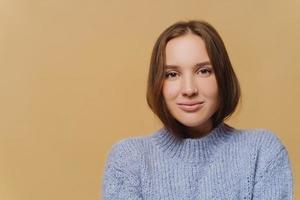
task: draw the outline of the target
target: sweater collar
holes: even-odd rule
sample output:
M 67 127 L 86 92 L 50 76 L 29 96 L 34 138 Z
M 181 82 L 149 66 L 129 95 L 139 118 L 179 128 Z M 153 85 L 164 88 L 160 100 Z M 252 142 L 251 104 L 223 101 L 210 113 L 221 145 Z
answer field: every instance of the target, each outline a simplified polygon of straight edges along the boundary
M 155 142 L 162 151 L 169 157 L 185 161 L 192 162 L 206 162 L 222 143 L 226 142 L 226 141 L 230 136 L 230 132 L 235 129 L 222 122 L 218 126 L 213 129 L 206 135 L 200 138 L 187 138 L 179 140 L 165 128 L 161 128 L 156 132 L 152 136 Z

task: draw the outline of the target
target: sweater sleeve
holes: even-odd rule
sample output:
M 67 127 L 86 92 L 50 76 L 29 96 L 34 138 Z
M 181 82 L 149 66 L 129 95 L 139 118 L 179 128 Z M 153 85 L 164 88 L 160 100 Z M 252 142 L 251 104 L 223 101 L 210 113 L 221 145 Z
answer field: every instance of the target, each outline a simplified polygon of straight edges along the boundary
M 270 143 L 266 142 L 264 148 L 267 149 L 264 153 L 267 155 L 264 159 L 266 161 L 263 166 L 257 174 L 255 181 L 253 192 L 253 200 L 293 200 L 293 183 L 292 172 L 289 158 L 287 150 L 278 138 L 272 133 L 268 133 Z
M 139 168 L 138 163 L 140 155 L 138 151 L 133 148 L 134 145 L 128 144 L 129 140 L 124 140 L 115 144 L 114 144 L 108 156 L 106 163 L 104 172 L 103 191 L 103 199 L 106 200 L 142 200 L 140 181 L 140 177 L 138 176 Z

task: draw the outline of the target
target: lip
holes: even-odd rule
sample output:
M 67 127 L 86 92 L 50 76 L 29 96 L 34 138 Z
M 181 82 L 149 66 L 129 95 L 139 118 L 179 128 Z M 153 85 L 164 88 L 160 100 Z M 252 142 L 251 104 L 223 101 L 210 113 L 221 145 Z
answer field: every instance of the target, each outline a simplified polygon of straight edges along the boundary
M 183 111 L 190 112 L 194 112 L 202 108 L 203 104 L 203 102 L 186 102 L 184 103 L 179 103 L 177 104 L 179 108 L 183 110 Z

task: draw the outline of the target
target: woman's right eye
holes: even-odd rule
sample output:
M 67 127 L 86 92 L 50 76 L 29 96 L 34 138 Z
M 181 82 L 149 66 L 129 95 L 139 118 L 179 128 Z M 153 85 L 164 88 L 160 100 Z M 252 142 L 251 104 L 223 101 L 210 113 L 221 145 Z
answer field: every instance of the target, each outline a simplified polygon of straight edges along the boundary
M 175 72 L 166 72 L 165 75 L 166 78 L 176 78 L 177 75 L 179 75 Z

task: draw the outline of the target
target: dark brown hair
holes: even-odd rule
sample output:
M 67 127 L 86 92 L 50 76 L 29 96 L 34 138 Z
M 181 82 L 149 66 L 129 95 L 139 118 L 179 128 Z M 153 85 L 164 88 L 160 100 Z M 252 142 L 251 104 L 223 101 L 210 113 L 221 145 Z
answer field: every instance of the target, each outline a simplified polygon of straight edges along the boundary
M 153 48 L 148 76 L 147 91 L 147 102 L 152 111 L 158 116 L 166 128 L 179 139 L 185 137 L 185 132 L 187 127 L 182 124 L 171 115 L 166 105 L 162 94 L 162 90 L 165 77 L 165 49 L 168 42 L 172 39 L 190 33 L 197 35 L 202 38 L 205 44 L 208 55 L 216 76 L 219 94 L 220 102 L 218 110 L 212 115 L 213 129 L 217 126 L 232 115 L 236 108 L 240 99 L 241 93 L 239 82 L 232 67 L 229 57 L 224 44 L 218 32 L 208 22 L 192 20 L 185 22 L 180 21 L 172 25 L 160 34 Z

